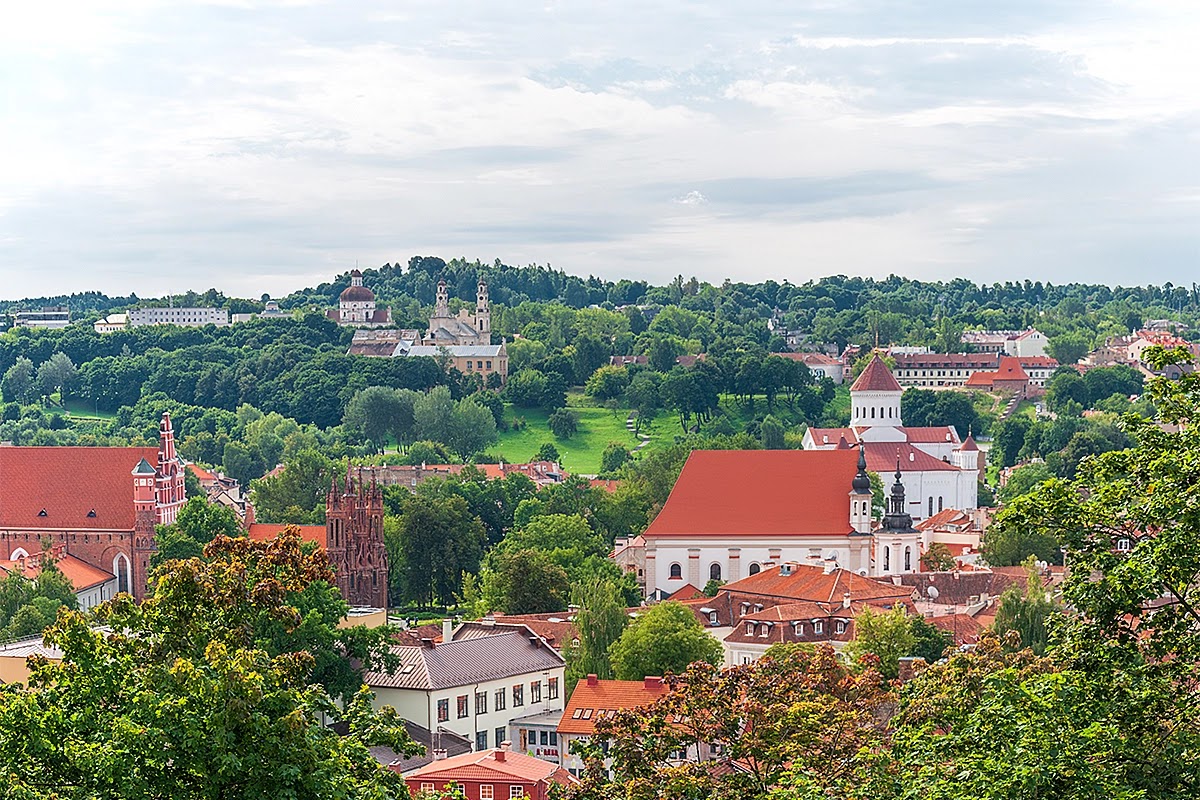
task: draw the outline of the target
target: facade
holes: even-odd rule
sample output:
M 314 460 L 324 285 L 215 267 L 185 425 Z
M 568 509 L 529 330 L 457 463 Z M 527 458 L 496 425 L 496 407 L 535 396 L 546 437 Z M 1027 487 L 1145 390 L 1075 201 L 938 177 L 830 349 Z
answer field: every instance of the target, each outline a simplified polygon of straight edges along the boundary
M 70 313 L 68 308 L 64 306 L 48 306 L 36 311 L 11 311 L 12 323 L 13 327 L 20 327 L 58 329 L 67 327 L 70 323 Z
M 34 582 L 42 570 L 44 562 L 49 559 L 70 583 L 75 594 L 80 609 L 86 611 L 114 597 L 118 591 L 116 576 L 106 571 L 92 566 L 73 556 L 66 554 L 64 544 L 53 547 L 51 553 L 36 552 L 10 560 L 0 561 L 0 572 L 7 574 L 17 573 Z
M 185 498 L 183 466 L 176 454 L 170 416 L 164 413 L 159 428 L 159 447 L 0 447 L 0 561 L 16 561 L 41 552 L 45 539 L 65 557 L 72 557 L 113 577 L 117 590 L 131 593 L 138 600 L 145 598 L 150 557 L 155 550 L 154 526 L 173 524 Z
M 295 526 L 304 540 L 314 542 L 325 550 L 336 573 L 336 583 L 344 599 L 353 607 L 387 608 L 388 560 L 382 532 L 383 510 L 382 492 L 376 481 L 367 479 L 350 468 L 344 480 L 333 482 L 326 499 L 326 524 Z M 279 534 L 287 525 L 250 522 L 247 533 L 252 540 L 269 540 Z
M 844 450 L 862 444 L 869 471 L 882 475 L 891 472 L 899 459 L 906 491 L 906 511 L 915 519 L 923 519 L 947 508 L 970 510 L 977 508 L 980 469 L 978 448 L 971 437 L 964 442 L 952 426 L 910 427 L 904 425 L 901 415 L 902 388 L 878 354 L 851 387 L 851 426 L 844 428 L 808 428 L 803 437 L 804 450 Z
M 483 346 L 491 344 L 490 304 L 487 283 L 481 280 L 477 285 L 476 310 L 474 314 L 470 314 L 463 308 L 453 317 L 449 311 L 449 298 L 447 285 L 444 280 L 438 282 L 434 310 L 429 322 L 429 329 L 419 344 L 429 346 Z
M 1022 357 L 1031 356 L 1045 356 L 1046 336 L 1035 329 L 1031 328 L 1021 331 L 965 331 L 962 335 L 961 341 L 972 346 L 979 353 L 1003 354 Z
M 94 323 L 93 326 L 96 333 L 107 333 L 125 330 L 129 324 L 128 314 L 122 312 L 110 314 Z
M 353 355 L 372 357 L 406 357 L 419 356 L 445 360 L 449 366 L 464 374 L 479 374 L 486 378 L 494 373 L 499 375 L 502 381 L 507 379 L 509 363 L 505 344 L 445 344 L 415 343 L 416 331 L 387 329 L 357 331 L 347 353 Z
M 552 787 L 570 785 L 575 779 L 559 767 L 537 758 L 511 751 L 506 744 L 495 749 L 436 759 L 431 763 L 408 774 L 404 779 L 412 795 L 439 792 L 452 783 L 456 788 L 456 795 L 464 800 L 508 800 L 512 798 L 529 798 L 533 800 L 548 800 Z
M 840 359 L 820 353 L 798 353 L 799 360 L 806 365 L 817 379 L 828 378 L 836 385 L 841 385 L 845 378 L 845 368 L 843 363 Z
M 340 325 L 354 327 L 367 328 L 388 326 L 392 324 L 391 309 L 377 309 L 375 294 L 364 285 L 362 272 L 355 268 L 351 273 L 351 285 L 342 291 L 339 297 L 338 308 L 326 310 L 326 316 Z
M 579 776 L 583 770 L 584 764 L 578 754 L 571 752 L 571 745 L 588 741 L 595 733 L 595 722 L 620 710 L 631 710 L 651 706 L 668 691 L 660 677 L 647 677 L 642 681 L 601 680 L 593 673 L 578 682 L 563 712 L 557 729 L 561 755 L 561 764 L 572 776 Z
M 152 325 L 173 325 L 185 327 L 197 327 L 208 325 L 225 326 L 229 324 L 229 315 L 227 309 L 211 308 L 150 307 L 133 309 L 127 312 L 128 327 L 138 327 Z
M 993 353 L 955 354 L 929 354 L 893 355 L 896 365 L 894 375 L 900 385 L 927 388 L 961 387 L 967 385 L 973 375 L 980 372 L 991 372 L 999 370 L 1005 356 Z M 1028 376 L 1030 385 L 1039 388 L 1044 387 L 1046 382 L 1059 365 L 1055 359 L 1042 355 L 1030 356 L 1012 356 Z
M 444 728 L 470 740 L 478 753 L 507 740 L 511 721 L 535 713 L 547 713 L 563 708 L 564 658 L 539 637 L 512 631 L 437 643 L 428 638 L 419 645 L 399 645 L 391 648 L 402 664 L 394 673 L 367 673 L 365 680 L 375 694 L 375 706 L 392 705 L 401 717 L 429 729 Z

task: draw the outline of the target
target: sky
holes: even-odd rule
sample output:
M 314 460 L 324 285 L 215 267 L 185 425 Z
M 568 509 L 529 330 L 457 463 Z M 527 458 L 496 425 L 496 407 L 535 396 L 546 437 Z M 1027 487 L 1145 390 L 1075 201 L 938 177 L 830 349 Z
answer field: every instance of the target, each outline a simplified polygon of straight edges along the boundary
M 832 274 L 1135 284 L 1194 281 L 1200 273 L 1200 4 L 1192 0 L 883 0 L 512 2 L 501 0 L 431 0 L 427 2 L 52 2 L 8 4 L 0 30 L 0 298 L 92 290 L 145 296 L 213 287 L 236 296 L 281 295 L 346 271 L 426 255 L 540 264 L 605 278 L 805 281 Z

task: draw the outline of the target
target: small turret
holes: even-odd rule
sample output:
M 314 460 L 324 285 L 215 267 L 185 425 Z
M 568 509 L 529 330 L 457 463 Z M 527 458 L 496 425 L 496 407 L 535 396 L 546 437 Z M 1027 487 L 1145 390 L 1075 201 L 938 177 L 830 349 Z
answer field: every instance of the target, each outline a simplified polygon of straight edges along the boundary
M 853 531 L 860 534 L 870 534 L 872 525 L 871 516 L 872 496 L 870 480 L 867 470 L 864 447 L 860 442 L 856 474 L 852 481 L 852 487 L 850 493 L 850 524 Z

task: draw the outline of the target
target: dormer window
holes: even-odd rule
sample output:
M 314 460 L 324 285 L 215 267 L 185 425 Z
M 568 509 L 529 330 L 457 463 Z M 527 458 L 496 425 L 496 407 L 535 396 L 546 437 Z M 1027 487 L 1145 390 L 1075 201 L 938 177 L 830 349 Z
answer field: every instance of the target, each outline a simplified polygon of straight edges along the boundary
M 38 516 L 41 517 L 47 517 L 48 513 L 46 509 L 44 508 L 43 508 L 39 511 Z
M 94 508 L 87 513 L 87 517 L 92 518 L 96 518 L 97 514 Z

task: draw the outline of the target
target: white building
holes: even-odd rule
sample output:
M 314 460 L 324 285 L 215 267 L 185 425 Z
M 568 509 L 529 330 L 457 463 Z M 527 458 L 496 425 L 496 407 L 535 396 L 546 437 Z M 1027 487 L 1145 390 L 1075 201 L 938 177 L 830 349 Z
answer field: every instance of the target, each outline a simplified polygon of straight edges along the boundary
M 974 347 L 976 352 L 983 353 L 1003 354 L 1020 357 L 1031 356 L 1044 356 L 1047 337 L 1035 329 L 1031 328 L 1021 331 L 1006 330 L 992 331 L 966 331 L 962 334 L 961 341 Z
M 48 306 L 36 311 L 12 311 L 11 314 L 13 327 L 20 327 L 58 329 L 67 327 L 70 323 L 70 312 L 66 306 Z
M 375 707 L 393 706 L 401 717 L 431 730 L 447 729 L 471 740 L 479 752 L 507 740 L 510 721 L 533 714 L 563 709 L 564 658 L 534 633 L 509 632 L 435 644 L 431 639 L 418 646 L 396 646 L 392 648 L 402 664 L 394 673 L 367 673 L 365 681 L 375 694 Z
M 128 314 L 122 312 L 110 314 L 94 323 L 94 330 L 98 333 L 107 333 L 125 330 L 129 324 Z
M 906 492 L 906 512 L 918 520 L 932 516 L 947 507 L 968 511 L 977 508 L 979 472 L 979 450 L 972 437 L 962 440 L 953 426 L 906 427 L 901 417 L 902 388 L 883 361 L 877 355 L 851 387 L 851 425 L 845 428 L 809 428 L 803 438 L 804 450 L 836 450 L 863 444 L 869 471 L 885 476 L 900 467 Z
M 150 307 L 133 309 L 128 312 L 128 327 L 137 327 L 153 325 L 174 325 L 184 327 L 197 327 L 208 325 L 225 326 L 229 324 L 229 315 L 227 309 L 190 307 L 177 308 L 173 307 Z

